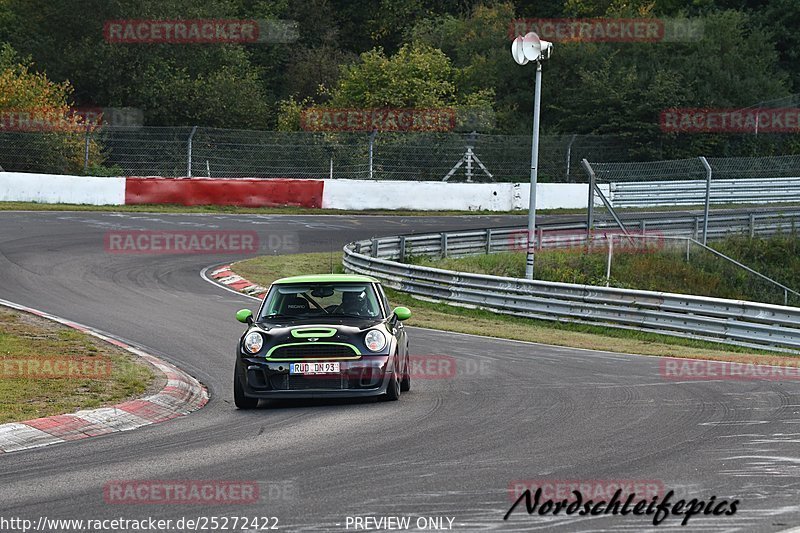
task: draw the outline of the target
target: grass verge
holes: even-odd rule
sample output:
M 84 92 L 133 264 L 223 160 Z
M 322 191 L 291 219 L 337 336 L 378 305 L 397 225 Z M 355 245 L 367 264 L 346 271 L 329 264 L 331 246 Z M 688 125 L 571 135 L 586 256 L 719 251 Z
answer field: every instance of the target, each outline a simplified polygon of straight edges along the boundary
M 411 307 L 413 314 L 407 325 L 455 332 L 587 349 L 658 356 L 685 357 L 742 362 L 785 364 L 797 363 L 797 357 L 758 350 L 684 338 L 588 325 L 560 323 L 501 315 L 482 310 L 464 308 L 419 300 L 399 291 L 386 290 L 393 305 L 405 305 Z M 330 253 L 312 253 L 281 256 L 263 256 L 235 263 L 232 267 L 236 273 L 255 283 L 266 286 L 276 279 L 294 275 L 331 272 L 330 266 L 333 262 L 335 272 L 341 272 L 340 255 L 336 251 L 332 262 Z
M 124 350 L 91 336 L 46 319 L 0 306 L 0 423 L 25 420 L 106 406 L 143 395 L 156 385 L 157 379 L 153 369 Z

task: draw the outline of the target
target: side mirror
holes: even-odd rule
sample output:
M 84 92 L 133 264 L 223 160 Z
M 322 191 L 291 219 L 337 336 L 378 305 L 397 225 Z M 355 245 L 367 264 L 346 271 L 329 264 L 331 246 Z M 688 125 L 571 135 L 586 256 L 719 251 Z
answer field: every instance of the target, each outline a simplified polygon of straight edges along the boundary
M 408 320 L 411 316 L 411 310 L 406 307 L 396 307 L 393 312 L 396 317 L 401 321 Z
M 252 311 L 248 309 L 240 309 L 236 314 L 236 319 L 240 322 L 250 325 L 254 322 L 253 317 Z

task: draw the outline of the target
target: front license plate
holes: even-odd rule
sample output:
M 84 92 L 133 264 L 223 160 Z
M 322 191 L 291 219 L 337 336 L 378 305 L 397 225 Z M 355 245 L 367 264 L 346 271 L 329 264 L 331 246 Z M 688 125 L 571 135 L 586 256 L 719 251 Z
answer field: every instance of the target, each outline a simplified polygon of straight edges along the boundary
M 340 373 L 340 362 L 304 362 L 302 363 L 290 363 L 290 374 L 301 374 L 305 375 L 314 374 L 323 374 Z

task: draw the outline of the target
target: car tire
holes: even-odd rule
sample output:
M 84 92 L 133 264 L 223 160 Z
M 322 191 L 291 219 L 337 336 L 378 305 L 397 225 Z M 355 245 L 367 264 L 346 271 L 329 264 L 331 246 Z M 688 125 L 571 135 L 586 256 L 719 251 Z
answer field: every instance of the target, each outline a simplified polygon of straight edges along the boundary
M 408 358 L 406 359 L 405 372 L 403 373 L 403 377 L 400 383 L 400 390 L 403 392 L 408 392 L 411 388 L 411 382 L 409 365 Z
M 242 383 L 237 371 L 235 371 L 234 374 L 234 388 L 233 386 L 234 403 L 237 408 L 241 410 L 252 409 L 257 407 L 259 400 L 260 399 L 251 397 L 245 395 Z M 238 361 L 237 363 L 237 369 L 238 367 Z
M 398 380 L 396 372 L 393 372 L 388 385 L 386 391 L 382 397 L 383 401 L 395 401 L 399 400 L 401 393 L 401 387 L 400 380 Z

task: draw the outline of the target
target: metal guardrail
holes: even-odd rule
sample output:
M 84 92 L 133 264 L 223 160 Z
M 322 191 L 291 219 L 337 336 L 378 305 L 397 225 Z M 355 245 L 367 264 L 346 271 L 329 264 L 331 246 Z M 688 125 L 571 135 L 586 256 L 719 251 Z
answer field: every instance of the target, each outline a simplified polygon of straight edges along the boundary
M 640 181 L 634 182 L 610 182 L 610 199 L 612 206 L 616 208 L 688 205 L 699 205 L 705 202 L 707 180 L 674 180 L 653 182 Z M 789 178 L 718 180 L 712 180 L 710 184 L 710 204 L 768 203 L 779 202 L 800 202 L 800 177 Z
M 527 235 L 524 228 L 503 228 L 471 231 L 421 234 L 379 238 L 351 243 L 344 247 L 343 265 L 346 271 L 375 276 L 387 286 L 417 296 L 460 306 L 475 307 L 509 315 L 554 321 L 582 323 L 651 332 L 779 351 L 800 352 L 800 308 L 744 301 L 659 292 L 520 279 L 459 272 L 401 263 L 411 255 L 442 256 L 460 256 L 479 253 L 521 249 L 519 235 Z M 710 234 L 720 235 L 749 228 L 752 233 L 770 234 L 793 225 L 800 212 L 778 215 L 772 214 L 731 215 L 722 220 L 715 217 L 709 228 Z M 661 230 L 662 219 L 641 219 L 641 225 L 664 231 L 692 231 L 692 218 L 667 220 L 666 229 Z M 537 246 L 547 247 L 547 234 L 559 230 L 572 230 L 578 240 L 585 225 L 548 226 L 548 231 L 537 236 Z M 549 240 L 551 245 L 563 247 L 564 241 L 557 238 Z

